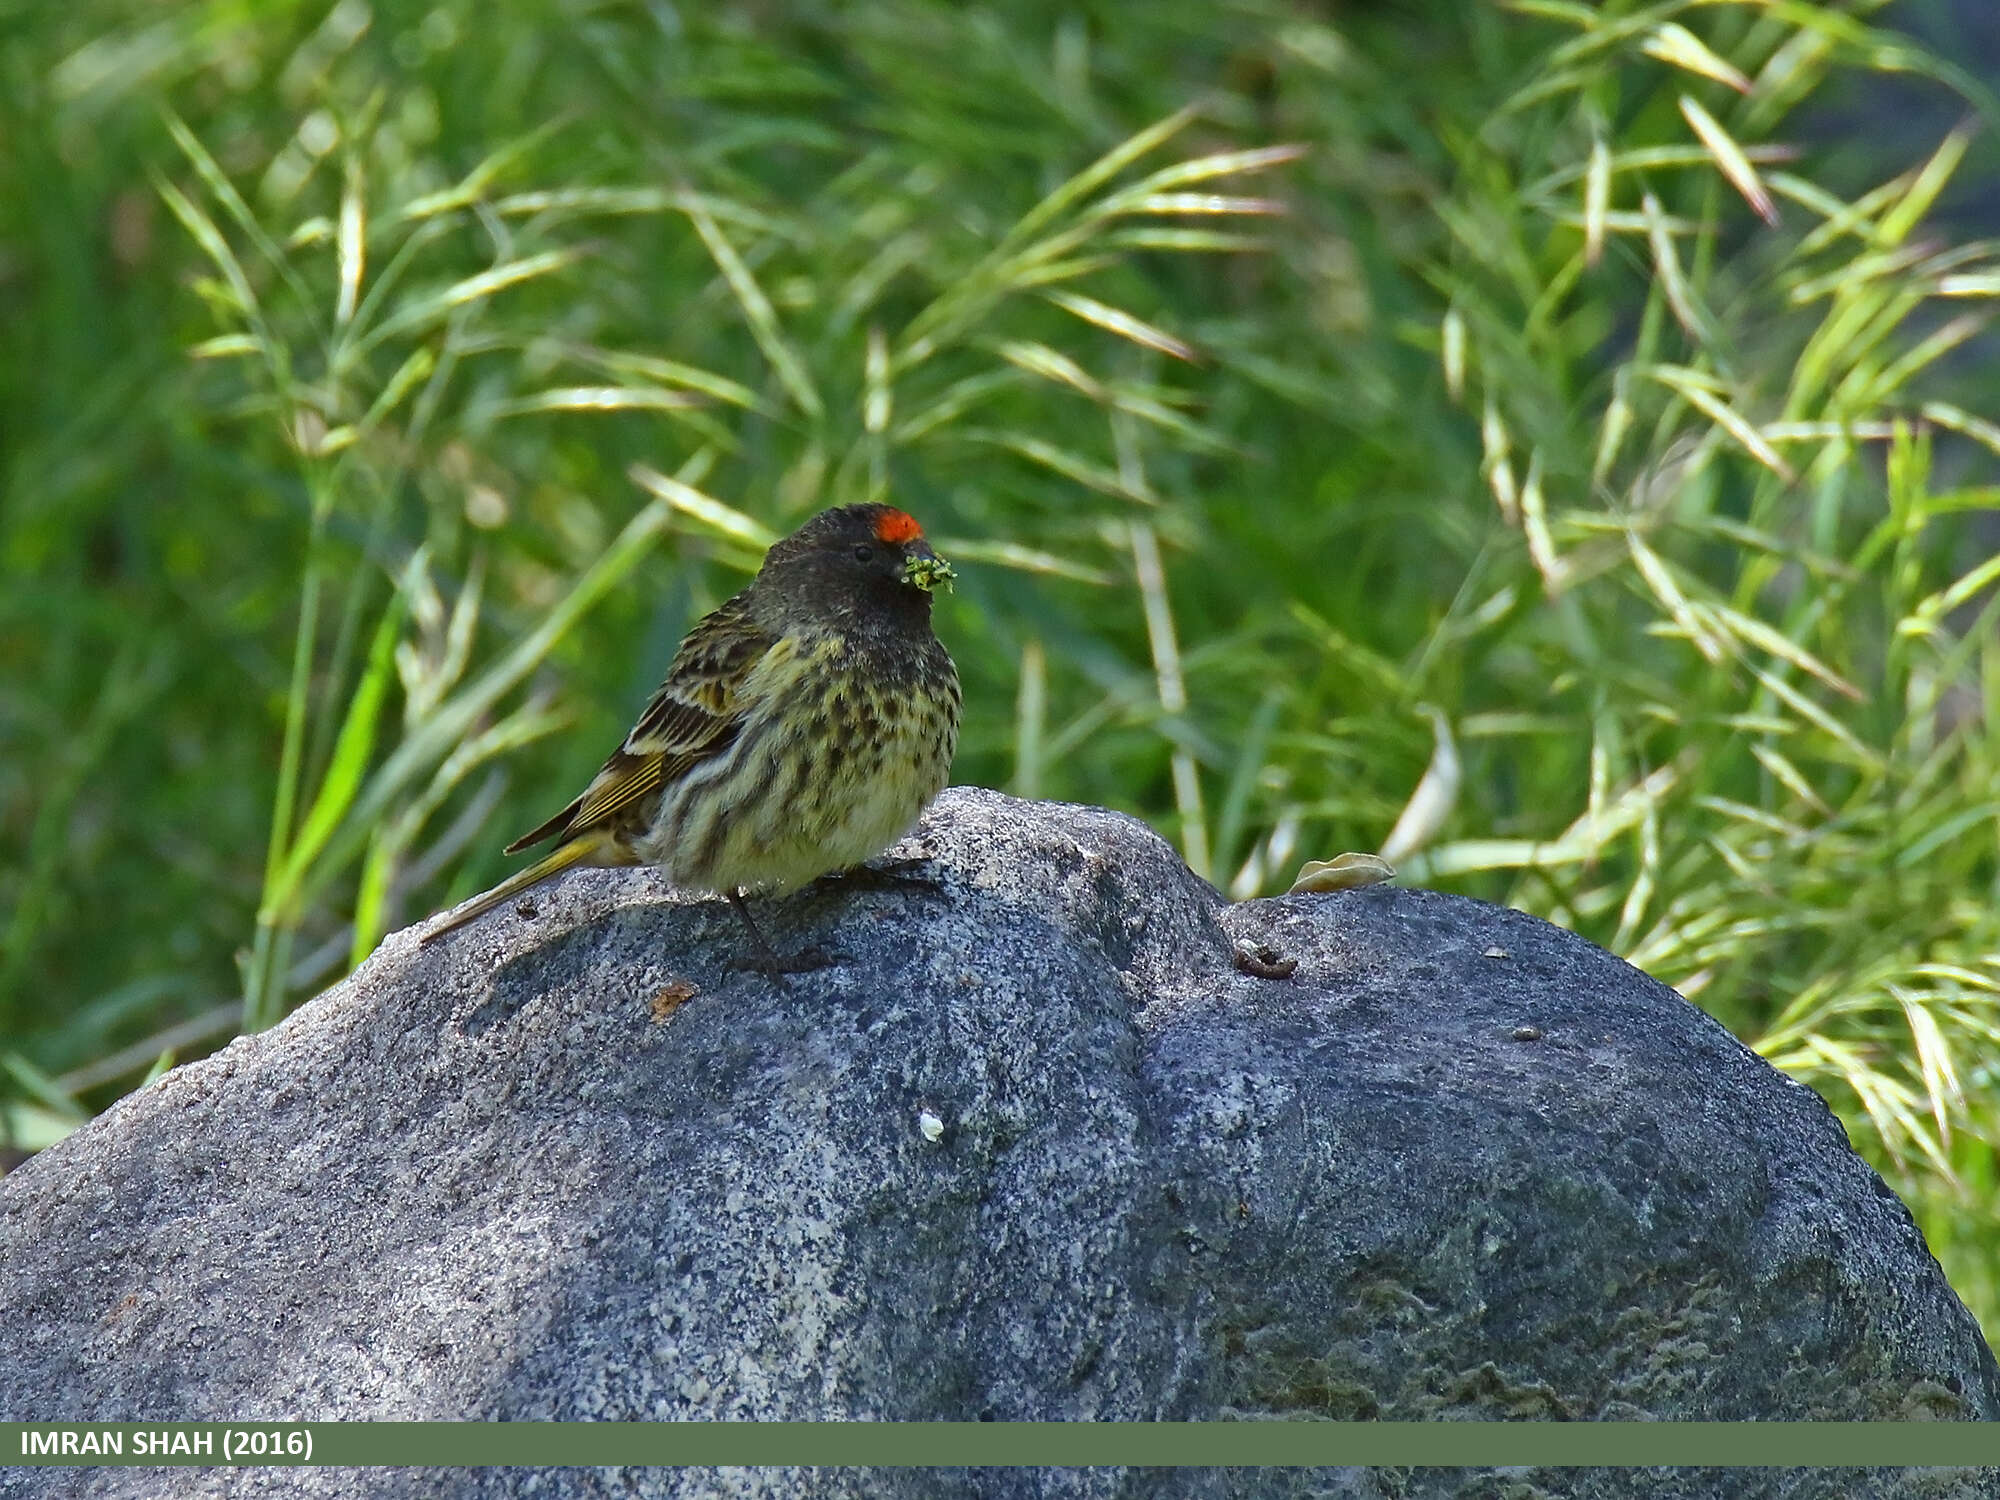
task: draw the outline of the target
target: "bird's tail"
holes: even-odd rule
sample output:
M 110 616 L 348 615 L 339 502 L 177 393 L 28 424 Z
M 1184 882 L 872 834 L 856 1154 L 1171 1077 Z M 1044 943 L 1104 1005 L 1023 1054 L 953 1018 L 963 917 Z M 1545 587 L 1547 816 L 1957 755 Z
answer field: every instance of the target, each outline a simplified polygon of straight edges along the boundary
M 456 909 L 421 938 L 421 943 L 428 944 L 559 873 L 577 864 L 600 864 L 617 862 L 601 858 L 610 842 L 609 836 L 601 831 L 595 831 L 563 844 L 545 857 Z

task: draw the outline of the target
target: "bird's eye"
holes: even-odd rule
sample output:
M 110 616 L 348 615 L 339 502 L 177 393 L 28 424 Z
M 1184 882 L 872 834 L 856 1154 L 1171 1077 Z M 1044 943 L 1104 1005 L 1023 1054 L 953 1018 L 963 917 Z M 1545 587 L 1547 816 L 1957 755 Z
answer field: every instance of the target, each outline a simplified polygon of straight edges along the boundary
M 865 543 L 855 546 L 852 554 L 856 561 L 864 563 L 872 561 L 875 555 L 874 549 Z

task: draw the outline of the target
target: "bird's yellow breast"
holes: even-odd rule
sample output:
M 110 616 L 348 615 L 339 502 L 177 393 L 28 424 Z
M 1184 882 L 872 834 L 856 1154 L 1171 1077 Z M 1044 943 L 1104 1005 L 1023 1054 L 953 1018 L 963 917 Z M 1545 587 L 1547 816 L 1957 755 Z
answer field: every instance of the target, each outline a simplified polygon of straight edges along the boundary
M 852 652 L 840 636 L 830 636 L 784 651 L 773 650 L 744 684 L 740 701 L 756 705 L 731 751 L 696 771 L 664 799 L 645 852 L 679 884 L 716 892 L 738 888 L 782 892 L 874 857 L 911 827 L 927 802 L 945 786 L 955 748 L 959 697 L 956 676 L 941 648 L 919 670 L 889 673 L 863 665 L 868 654 Z

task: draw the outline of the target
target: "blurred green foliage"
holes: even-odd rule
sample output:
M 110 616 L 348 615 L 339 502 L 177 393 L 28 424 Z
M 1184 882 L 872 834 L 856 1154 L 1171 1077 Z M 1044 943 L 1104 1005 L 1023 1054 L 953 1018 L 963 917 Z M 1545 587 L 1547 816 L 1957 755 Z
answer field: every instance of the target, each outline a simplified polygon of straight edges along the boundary
M 740 585 L 762 542 L 819 506 L 887 494 L 922 517 L 963 579 L 939 620 L 968 686 L 959 780 L 1138 811 L 1238 897 L 1284 890 L 1302 858 L 1385 846 L 1409 879 L 1506 901 L 1575 927 L 1678 987 L 1827 1098 L 1913 1206 L 1967 1301 L 2000 1328 L 1993 1141 L 2000 1122 L 1995 462 L 2000 425 L 1981 366 L 2000 249 L 1954 231 L 1949 194 L 1994 172 L 1972 127 L 1896 148 L 1801 126 L 1879 76 L 1917 79 L 1976 121 L 1996 113 L 1980 82 L 1877 25 L 1874 4 L 1109 5 L 454 3 L 16 5 L 0 35 L 0 464 L 0 1057 L 14 1138 L 45 1142 L 170 1058 L 279 1017 L 404 923 L 497 880 L 500 844 L 569 795 L 623 729 L 690 620 Z

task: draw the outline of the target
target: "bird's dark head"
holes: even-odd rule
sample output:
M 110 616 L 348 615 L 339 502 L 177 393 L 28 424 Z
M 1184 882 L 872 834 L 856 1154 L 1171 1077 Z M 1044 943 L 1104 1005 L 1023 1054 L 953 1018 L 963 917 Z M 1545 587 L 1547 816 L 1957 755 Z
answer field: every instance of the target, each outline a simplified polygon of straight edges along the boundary
M 821 512 L 768 551 L 758 580 L 798 578 L 804 591 L 831 604 L 850 604 L 862 600 L 874 600 L 928 613 L 931 592 L 941 587 L 948 589 L 954 575 L 950 565 L 935 553 L 915 519 L 900 509 L 882 503 L 849 505 Z

